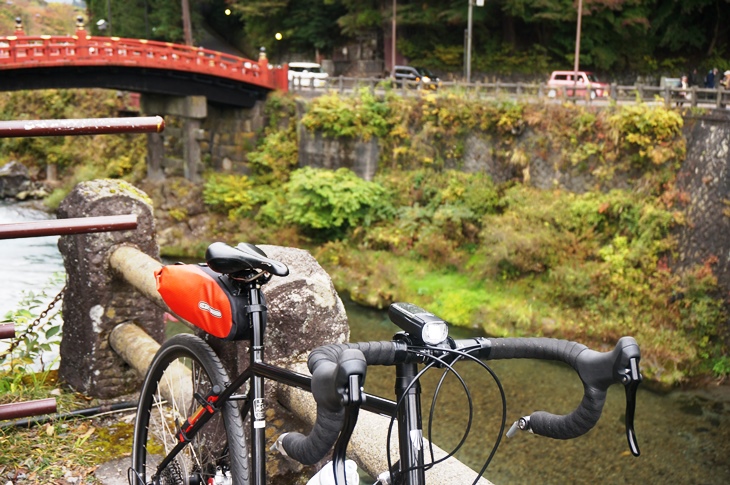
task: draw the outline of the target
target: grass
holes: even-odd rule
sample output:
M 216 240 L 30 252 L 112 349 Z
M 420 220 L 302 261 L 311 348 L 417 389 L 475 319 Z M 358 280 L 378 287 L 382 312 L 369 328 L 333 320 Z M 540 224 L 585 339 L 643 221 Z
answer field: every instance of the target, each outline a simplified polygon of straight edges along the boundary
M 93 474 L 98 465 L 112 459 L 128 455 L 132 447 L 132 425 L 115 417 L 101 416 L 92 418 L 58 419 L 32 427 L 0 427 L 0 480 L 4 483 L 98 483 Z M 62 390 L 57 384 L 56 371 L 51 371 L 40 374 L 10 375 L 0 375 L 0 388 L 5 391 L 0 396 L 0 404 L 56 397 L 58 413 L 64 413 L 75 410 L 96 406 L 100 403 L 79 394 Z

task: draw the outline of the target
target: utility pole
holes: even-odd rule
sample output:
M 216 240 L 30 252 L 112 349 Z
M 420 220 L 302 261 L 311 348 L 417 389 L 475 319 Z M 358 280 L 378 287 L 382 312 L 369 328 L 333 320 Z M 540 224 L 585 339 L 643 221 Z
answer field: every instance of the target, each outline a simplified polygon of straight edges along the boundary
M 578 11 L 577 26 L 576 41 L 574 63 L 574 87 L 573 96 L 577 95 L 576 94 L 577 80 L 578 78 L 579 62 L 580 44 L 581 32 L 582 8 L 582 0 L 578 0 Z
M 181 0 L 183 29 L 184 33 L 184 40 L 186 45 L 191 46 L 193 45 L 192 34 L 192 29 L 190 13 L 189 4 L 189 0 Z
M 472 29 L 473 21 L 473 5 L 475 0 L 468 0 L 468 15 L 467 38 L 465 69 L 466 75 L 465 73 L 466 82 L 467 84 L 471 82 L 471 62 L 472 40 L 473 34 L 472 36 L 473 27 Z M 476 0 L 476 4 L 479 8 L 484 6 L 484 0 Z
M 472 28 L 473 0 L 468 0 L 468 17 L 467 40 L 467 45 L 466 68 L 466 82 L 468 85 L 471 81 L 471 61 L 472 39 Z
M 109 36 L 112 36 L 112 21 L 111 4 L 111 0 L 107 0 L 107 13 L 108 33 Z
M 391 57 L 391 75 L 394 75 L 393 71 L 396 64 L 396 16 L 397 10 L 396 6 L 397 6 L 396 0 L 393 0 L 392 25 L 392 34 Z

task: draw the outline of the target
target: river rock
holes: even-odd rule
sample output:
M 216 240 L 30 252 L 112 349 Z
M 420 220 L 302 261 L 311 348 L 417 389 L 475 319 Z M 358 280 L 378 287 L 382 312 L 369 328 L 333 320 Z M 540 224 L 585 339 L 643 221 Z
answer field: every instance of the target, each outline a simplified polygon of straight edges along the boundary
M 31 187 L 31 182 L 28 170 L 24 165 L 16 161 L 11 161 L 0 168 L 0 196 L 3 198 L 16 198 L 21 193 L 28 192 Z

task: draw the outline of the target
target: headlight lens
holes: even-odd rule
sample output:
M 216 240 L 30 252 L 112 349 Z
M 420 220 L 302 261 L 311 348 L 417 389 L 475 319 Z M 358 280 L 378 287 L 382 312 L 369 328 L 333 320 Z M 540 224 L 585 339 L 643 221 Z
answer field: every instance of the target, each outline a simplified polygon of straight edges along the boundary
M 429 345 L 436 345 L 445 341 L 448 336 L 448 325 L 443 321 L 435 321 L 426 323 L 423 327 L 421 336 L 424 342 Z

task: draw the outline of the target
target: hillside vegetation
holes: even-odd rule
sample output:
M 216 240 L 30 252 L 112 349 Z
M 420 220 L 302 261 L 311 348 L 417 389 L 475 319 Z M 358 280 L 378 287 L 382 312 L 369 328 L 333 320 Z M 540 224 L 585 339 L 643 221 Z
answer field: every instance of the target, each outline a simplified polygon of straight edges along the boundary
M 76 16 L 85 14 L 83 10 L 67 4 L 57 3 L 47 3 L 43 0 L 14 0 L 10 2 L 4 2 L 0 10 L 0 36 L 14 35 L 15 31 L 15 20 L 18 16 L 22 19 L 24 31 L 27 35 L 70 35 L 75 32 Z
M 728 375 L 726 305 L 713 273 L 713 259 L 681 273 L 675 270 L 676 234 L 686 224 L 682 210 L 689 196 L 675 189 L 674 180 L 685 154 L 680 113 L 660 107 L 637 105 L 597 109 L 572 105 L 543 105 L 496 101 L 476 103 L 457 93 L 441 93 L 406 99 L 390 92 L 379 98 L 366 91 L 351 99 L 328 94 L 308 103 L 301 128 L 344 139 L 377 137 L 380 148 L 380 168 L 374 181 L 364 181 L 345 168 L 334 171 L 298 167 L 296 100 L 288 95 L 271 95 L 266 107 L 269 122 L 255 151 L 248 154 L 252 175 L 207 172 L 204 185 L 195 186 L 182 179 L 169 179 L 162 188 L 144 182 L 144 137 L 140 135 L 0 140 L 0 161 L 18 159 L 32 167 L 41 179 L 46 165 L 54 161 L 67 182 L 48 202 L 56 205 L 76 180 L 100 177 L 122 177 L 146 190 L 155 199 L 161 249 L 168 255 L 202 258 L 202 250 L 212 241 L 268 243 L 309 248 L 332 276 L 338 290 L 362 304 L 382 308 L 394 301 L 410 301 L 431 310 L 456 325 L 477 328 L 490 335 L 538 335 L 576 339 L 592 346 L 610 348 L 621 335 L 634 335 L 641 345 L 646 377 L 668 385 L 710 375 Z M 57 91 L 0 94 L 1 117 L 80 117 L 108 115 L 114 103 L 113 92 Z M 560 169 L 588 179 L 585 191 L 573 192 L 558 188 L 538 191 L 530 182 L 530 161 L 539 156 Z M 496 163 L 512 175 L 497 183 L 485 174 L 461 172 L 469 136 L 488 141 Z

